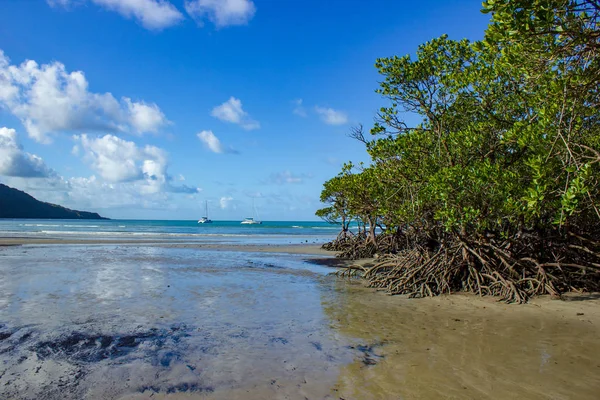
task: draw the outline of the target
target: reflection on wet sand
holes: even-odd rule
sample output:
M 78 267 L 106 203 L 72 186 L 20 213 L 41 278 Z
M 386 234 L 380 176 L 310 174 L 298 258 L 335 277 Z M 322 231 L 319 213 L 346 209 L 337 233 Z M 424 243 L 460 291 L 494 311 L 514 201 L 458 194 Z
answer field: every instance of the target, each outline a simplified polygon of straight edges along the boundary
M 328 274 L 332 269 L 303 262 L 305 256 L 140 246 L 36 246 L 3 249 L 0 254 L 0 398 L 21 399 L 312 399 L 596 399 L 600 389 L 600 299 L 578 302 L 541 302 L 537 305 L 511 306 L 466 296 L 453 296 L 440 299 L 410 300 L 374 293 L 356 281 L 340 280 Z
M 440 299 L 405 299 L 378 294 L 356 285 L 340 282 L 336 291 L 337 297 L 324 300 L 324 308 L 337 330 L 349 337 L 358 338 L 370 343 L 380 343 L 379 358 L 369 365 L 358 359 L 342 368 L 335 389 L 340 398 L 351 399 L 589 399 L 597 399 L 600 392 L 600 356 L 599 301 L 579 304 L 542 299 L 537 304 L 518 306 L 496 303 L 491 300 L 459 295 Z
M 23 399 L 105 399 L 177 396 L 232 398 L 232 391 L 245 398 L 248 390 L 263 388 L 267 391 L 311 398 L 325 398 L 336 379 L 339 367 L 353 360 L 353 351 L 332 335 L 321 305 L 320 294 L 329 269 L 305 263 L 301 257 L 266 254 L 228 253 L 182 249 L 107 246 L 90 248 L 52 246 L 27 248 L 27 255 L 12 247 L 1 254 L 0 279 L 6 291 L 1 293 L 0 322 L 0 398 Z

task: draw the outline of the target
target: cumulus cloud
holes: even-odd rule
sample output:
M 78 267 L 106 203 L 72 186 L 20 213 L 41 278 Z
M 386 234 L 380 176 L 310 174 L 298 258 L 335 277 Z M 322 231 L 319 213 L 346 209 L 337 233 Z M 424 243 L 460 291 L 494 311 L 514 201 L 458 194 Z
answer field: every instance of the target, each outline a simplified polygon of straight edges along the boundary
M 318 106 L 314 109 L 320 116 L 322 121 L 330 125 L 345 125 L 348 121 L 348 117 L 344 112 L 335 110 L 331 108 L 320 107 Z
M 152 132 L 156 133 L 158 129 L 168 122 L 165 116 L 156 104 L 148 104 L 144 102 L 133 102 L 128 98 L 123 98 L 129 112 L 129 119 L 130 125 L 134 128 L 137 133 Z
M 57 174 L 53 170 L 49 168 L 41 158 L 35 155 L 25 152 L 17 141 L 16 130 L 4 127 L 0 127 L 0 175 L 13 177 L 34 178 L 48 177 Z
M 304 182 L 306 178 L 310 178 L 313 176 L 309 174 L 302 174 L 298 175 L 292 173 L 288 170 L 278 173 L 271 174 L 271 175 L 267 183 L 278 184 L 276 185 L 293 184 L 299 184 Z
M 188 14 L 197 21 L 199 25 L 203 25 L 205 18 L 209 20 L 218 28 L 235 25 L 245 25 L 252 19 L 256 11 L 254 3 L 250 0 L 186 0 L 185 4 L 185 8 Z
M 82 210 L 97 211 L 109 209 L 152 209 L 162 211 L 178 207 L 179 202 L 174 201 L 173 196 L 179 196 L 183 195 L 194 196 L 200 189 L 187 186 L 165 186 L 162 191 L 148 191 L 147 181 L 119 182 L 108 182 L 95 175 L 87 177 L 76 177 L 66 178 L 56 175 L 45 178 L 37 179 L 10 177 L 2 178 L 5 184 L 25 191 L 40 200 L 62 205 L 70 208 Z
M 97 138 L 84 135 L 74 137 L 79 154 L 96 173 L 88 177 L 76 177 L 66 178 L 59 175 L 45 164 L 41 158 L 25 152 L 18 143 L 14 129 L 0 128 L 0 175 L 4 184 L 24 190 L 39 199 L 77 209 L 95 210 L 112 208 L 133 209 L 154 209 L 162 211 L 179 207 L 170 194 L 186 194 L 185 199 L 194 199 L 200 188 L 183 184 L 184 176 L 173 177 L 168 174 L 168 163 L 166 151 L 153 146 L 138 146 L 134 143 L 109 135 Z
M 74 136 L 74 140 L 77 141 L 84 158 L 89 164 L 91 168 L 99 174 L 101 178 L 110 183 L 137 182 L 139 191 L 143 194 L 164 192 L 187 193 L 196 193 L 201 189 L 182 185 L 176 186 L 171 183 L 175 180 L 167 174 L 168 162 L 167 153 L 158 147 L 147 145 L 141 148 L 133 142 L 124 140 L 113 135 L 108 134 L 101 137 L 92 137 L 85 134 Z
M 307 117 L 307 113 L 306 110 L 303 105 L 303 100 L 301 99 L 296 99 L 292 101 L 292 102 L 294 106 L 293 113 L 299 116 L 303 117 Z
M 197 136 L 203 143 L 206 148 L 215 153 L 221 154 L 222 153 L 228 153 L 237 154 L 237 151 L 230 147 L 225 147 L 212 131 L 208 130 L 205 130 L 198 133 Z
M 19 65 L 11 65 L 8 59 L 0 49 L 0 106 L 19 118 L 25 127 L 30 137 L 42 143 L 50 142 L 49 134 L 64 131 L 79 132 L 84 130 L 93 131 L 126 132 L 139 134 L 157 131 L 169 122 L 156 104 L 143 102 L 134 102 L 127 97 L 119 101 L 110 93 L 93 93 L 88 90 L 88 83 L 83 72 L 79 71 L 68 72 L 63 64 L 58 62 L 40 65 L 32 60 L 28 60 Z
M 142 166 L 146 160 L 151 161 L 157 161 L 152 159 L 153 154 L 137 147 L 135 143 L 121 139 L 113 135 L 108 134 L 99 138 L 93 138 L 84 134 L 79 136 L 75 136 L 74 139 L 79 142 L 85 158 L 93 169 L 104 179 L 109 182 L 124 182 L 137 180 L 141 180 L 143 176 Z
M 223 147 L 219 139 L 214 135 L 212 131 L 208 130 L 205 130 L 198 133 L 197 136 L 204 144 L 206 148 L 215 153 L 224 153 Z
M 224 149 L 219 139 L 214 135 L 212 131 L 208 131 L 204 130 L 197 134 L 197 136 L 205 145 L 209 150 L 215 153 L 223 153 Z
M 23 190 L 40 200 L 62 205 L 74 209 L 94 211 L 102 209 L 119 208 L 133 208 L 138 209 L 142 208 L 165 209 L 171 202 L 168 194 L 164 192 L 158 193 L 143 193 L 141 187 L 145 184 L 141 182 L 131 182 L 113 183 L 107 182 L 96 176 L 80 177 L 65 178 L 56 176 L 43 179 L 5 178 L 5 183 L 9 186 Z
M 147 29 L 154 30 L 160 30 L 175 25 L 185 18 L 183 15 L 173 4 L 166 0 L 89 0 L 103 8 L 116 12 L 126 18 L 130 18 L 134 19 Z M 81 0 L 46 0 L 52 6 L 56 6 L 69 7 L 76 3 L 81 2 Z
M 224 103 L 212 109 L 211 114 L 210 115 L 222 121 L 236 124 L 247 130 L 251 130 L 260 128 L 259 122 L 252 119 L 247 112 L 243 110 L 242 103 L 239 99 L 232 97 Z
M 233 197 L 221 197 L 220 200 L 220 205 L 221 209 L 226 209 L 230 208 L 231 205 L 233 200 L 234 200 Z

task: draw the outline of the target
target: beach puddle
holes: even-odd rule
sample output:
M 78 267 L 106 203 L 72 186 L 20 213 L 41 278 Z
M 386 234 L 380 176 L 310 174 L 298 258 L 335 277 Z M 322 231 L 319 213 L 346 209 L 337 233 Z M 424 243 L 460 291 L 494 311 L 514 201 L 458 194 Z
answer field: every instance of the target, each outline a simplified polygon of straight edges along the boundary
M 233 252 L 145 246 L 62 246 L 5 247 L 0 260 L 0 398 L 23 399 L 147 399 L 151 398 L 266 399 L 436 399 L 440 398 L 473 399 L 595 399 L 600 390 L 600 345 L 597 315 L 570 305 L 562 315 L 532 306 L 507 306 L 458 296 L 450 299 L 408 300 L 372 292 L 353 280 L 341 280 L 328 274 L 332 269 L 308 263 L 299 255 Z

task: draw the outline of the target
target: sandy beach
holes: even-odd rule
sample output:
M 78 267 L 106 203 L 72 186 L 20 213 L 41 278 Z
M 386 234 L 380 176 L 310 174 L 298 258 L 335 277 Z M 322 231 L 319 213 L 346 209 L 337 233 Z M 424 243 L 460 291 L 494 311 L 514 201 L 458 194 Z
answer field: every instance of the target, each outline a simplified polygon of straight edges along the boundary
M 322 249 L 320 245 L 310 244 L 276 245 L 229 244 L 219 243 L 192 243 L 185 241 L 172 241 L 166 242 L 163 240 L 109 240 L 87 239 L 39 238 L 28 238 L 0 237 L 0 246 L 44 245 L 133 245 L 154 246 L 168 248 L 180 248 L 199 249 L 219 251 L 234 251 L 302 254 L 333 257 L 335 253 Z
M 0 392 L 3 398 L 44 399 L 73 398 L 148 399 L 153 398 L 262 399 L 270 398 L 301 399 L 596 399 L 600 388 L 600 295 L 568 295 L 563 301 L 540 297 L 524 305 L 508 305 L 489 298 L 458 294 L 431 299 L 407 299 L 366 288 L 360 280 L 339 278 L 329 274 L 343 263 L 316 245 L 243 245 L 138 241 L 113 243 L 78 240 L 2 239 L 0 251 Z

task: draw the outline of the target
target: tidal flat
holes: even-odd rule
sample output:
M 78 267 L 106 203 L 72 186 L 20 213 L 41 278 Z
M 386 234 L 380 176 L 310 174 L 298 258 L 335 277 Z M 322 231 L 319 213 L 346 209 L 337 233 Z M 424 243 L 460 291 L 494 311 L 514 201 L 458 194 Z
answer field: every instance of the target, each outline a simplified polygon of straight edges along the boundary
M 153 398 L 246 399 L 596 399 L 600 389 L 600 303 L 597 296 L 578 297 L 562 302 L 542 298 L 524 306 L 502 304 L 493 300 L 461 295 L 419 300 L 391 297 L 363 287 L 361 281 L 341 279 L 331 275 L 335 269 L 311 263 L 311 256 L 284 252 L 255 252 L 245 248 L 220 250 L 213 248 L 171 247 L 143 244 L 121 245 L 33 245 L 0 248 L 0 399 L 142 399 Z

